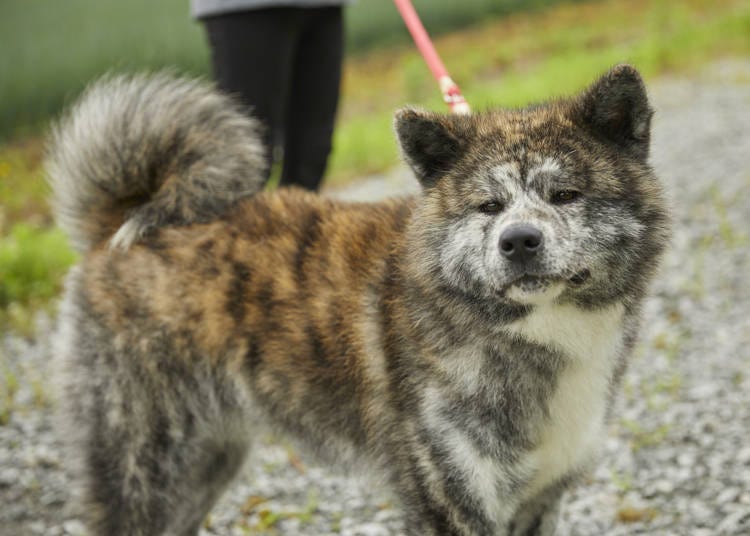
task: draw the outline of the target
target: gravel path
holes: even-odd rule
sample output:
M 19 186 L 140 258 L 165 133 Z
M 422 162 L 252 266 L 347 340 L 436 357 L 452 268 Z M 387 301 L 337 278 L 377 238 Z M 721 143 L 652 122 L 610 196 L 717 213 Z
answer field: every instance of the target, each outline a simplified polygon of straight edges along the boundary
M 694 79 L 663 79 L 650 87 L 656 108 L 653 161 L 671 196 L 675 215 L 675 239 L 646 310 L 643 337 L 627 376 L 602 461 L 586 483 L 568 494 L 560 534 L 588 536 L 637 534 L 698 535 L 750 535 L 750 206 L 750 62 L 727 62 L 714 65 Z M 383 536 L 400 534 L 401 515 L 384 492 L 305 464 L 293 451 L 271 436 L 263 442 L 256 459 L 213 511 L 201 536 L 250 534 Z M 0 478 L 0 536 L 83 534 L 82 525 L 64 509 L 68 493 L 64 464 L 52 431 L 51 402 L 45 393 L 48 342 L 43 335 L 34 343 L 9 336 L 0 342 Z M 332 195 L 368 199 L 398 194 L 416 186 L 405 170 L 399 169 L 389 176 L 372 178 Z M 14 396 L 9 415 L 3 413 L 9 387 Z M 40 319 L 39 334 L 48 333 L 50 322 Z

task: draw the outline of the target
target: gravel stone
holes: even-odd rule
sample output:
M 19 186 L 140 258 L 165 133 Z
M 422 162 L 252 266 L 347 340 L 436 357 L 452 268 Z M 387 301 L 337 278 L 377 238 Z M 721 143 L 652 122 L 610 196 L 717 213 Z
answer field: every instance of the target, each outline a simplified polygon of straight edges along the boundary
M 582 536 L 653 534 L 683 536 L 750 535 L 750 276 L 750 60 L 722 61 L 691 77 L 660 80 L 649 85 L 655 109 L 652 161 L 669 194 L 674 215 L 674 239 L 653 289 L 653 296 L 645 305 L 642 337 L 626 376 L 600 462 L 584 482 L 567 494 L 558 534 Z M 403 516 L 391 497 L 377 487 L 312 466 L 299 452 L 303 466 L 284 444 L 270 438 L 259 445 L 254 460 L 215 507 L 200 534 L 206 536 L 254 534 L 380 536 L 403 534 Z M 52 396 L 39 396 L 40 385 L 47 394 L 50 319 L 40 315 L 35 342 L 12 335 L 0 336 L 0 364 L 19 381 L 8 422 L 0 426 L 0 536 L 82 536 L 85 528 L 66 507 L 71 489 L 54 428 Z M 371 177 L 345 189 L 326 191 L 327 195 L 368 201 L 415 191 L 418 184 L 402 166 L 388 175 Z M 261 532 L 259 524 L 271 512 L 278 520 Z
M 63 525 L 64 533 L 70 536 L 85 536 L 85 528 L 82 522 L 75 520 L 66 521 Z

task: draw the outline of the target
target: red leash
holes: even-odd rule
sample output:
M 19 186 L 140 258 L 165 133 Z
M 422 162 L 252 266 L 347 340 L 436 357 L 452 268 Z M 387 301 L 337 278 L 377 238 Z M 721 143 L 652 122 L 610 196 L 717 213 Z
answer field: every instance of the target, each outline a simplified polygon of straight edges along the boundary
M 397 7 L 414 41 L 424 58 L 428 66 L 439 85 L 445 101 L 453 113 L 466 114 L 470 113 L 470 108 L 459 88 L 450 77 L 443 63 L 429 37 L 410 0 L 394 0 Z

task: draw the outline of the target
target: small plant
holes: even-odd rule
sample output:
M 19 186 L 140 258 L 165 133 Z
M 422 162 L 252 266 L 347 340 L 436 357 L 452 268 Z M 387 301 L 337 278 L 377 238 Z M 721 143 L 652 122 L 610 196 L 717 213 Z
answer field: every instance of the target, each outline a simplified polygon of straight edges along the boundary
M 266 531 L 274 526 L 283 517 L 282 513 L 271 511 L 273 510 L 265 509 L 258 512 L 259 520 L 255 528 L 260 531 Z
M 5 370 L 0 378 L 0 426 L 7 425 L 10 420 L 14 408 L 15 396 L 18 390 L 18 380 L 16 375 L 10 370 Z
M 731 379 L 732 385 L 735 387 L 740 387 L 744 380 L 744 374 L 740 371 L 736 371 L 732 374 Z
M 254 524 L 250 524 L 246 518 L 237 526 L 242 530 L 251 532 L 248 533 L 265 532 L 273 530 L 279 522 L 289 519 L 296 519 L 303 524 L 309 524 L 312 520 L 314 514 L 318 509 L 319 505 L 318 494 L 314 490 L 309 493 L 307 503 L 301 511 L 280 511 L 274 510 L 266 504 L 270 501 L 265 497 L 253 495 L 249 496 L 240 508 L 241 513 L 246 517 L 256 516 L 257 520 Z
M 621 473 L 615 470 L 612 470 L 611 477 L 612 482 L 617 488 L 621 494 L 625 494 L 632 489 L 632 475 L 625 473 Z
M 654 428 L 645 428 L 638 422 L 630 420 L 622 420 L 622 425 L 630 432 L 630 446 L 635 453 L 643 448 L 654 446 L 660 444 L 667 436 L 671 428 L 670 424 L 662 424 Z
M 40 228 L 24 223 L 18 223 L 12 227 L 9 234 L 0 238 L 0 327 L 10 325 L 25 331 L 29 331 L 30 316 L 29 312 L 50 302 L 59 292 L 63 277 L 76 258 L 61 230 L 55 228 L 49 229 Z
M 729 204 L 722 196 L 718 188 L 714 186 L 711 191 L 711 194 L 715 212 L 718 218 L 718 229 L 719 235 L 729 249 L 736 249 L 746 245 L 748 241 L 748 234 L 742 230 L 737 228 L 730 219 L 728 213 Z
M 45 408 L 51 406 L 51 401 L 44 384 L 41 379 L 33 379 L 30 383 L 33 395 L 33 405 L 38 408 Z

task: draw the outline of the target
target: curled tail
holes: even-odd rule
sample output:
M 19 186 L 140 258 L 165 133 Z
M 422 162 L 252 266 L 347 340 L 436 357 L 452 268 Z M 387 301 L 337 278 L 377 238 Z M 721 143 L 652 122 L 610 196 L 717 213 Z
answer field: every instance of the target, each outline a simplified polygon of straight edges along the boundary
M 80 99 L 53 129 L 46 165 L 58 223 L 70 236 L 74 247 L 82 252 L 107 239 L 116 247 L 126 248 L 151 231 L 164 226 L 208 221 L 224 213 L 235 201 L 263 189 L 265 160 L 257 122 L 246 115 L 238 104 L 206 83 L 161 73 L 154 75 L 107 76 L 88 88 Z

